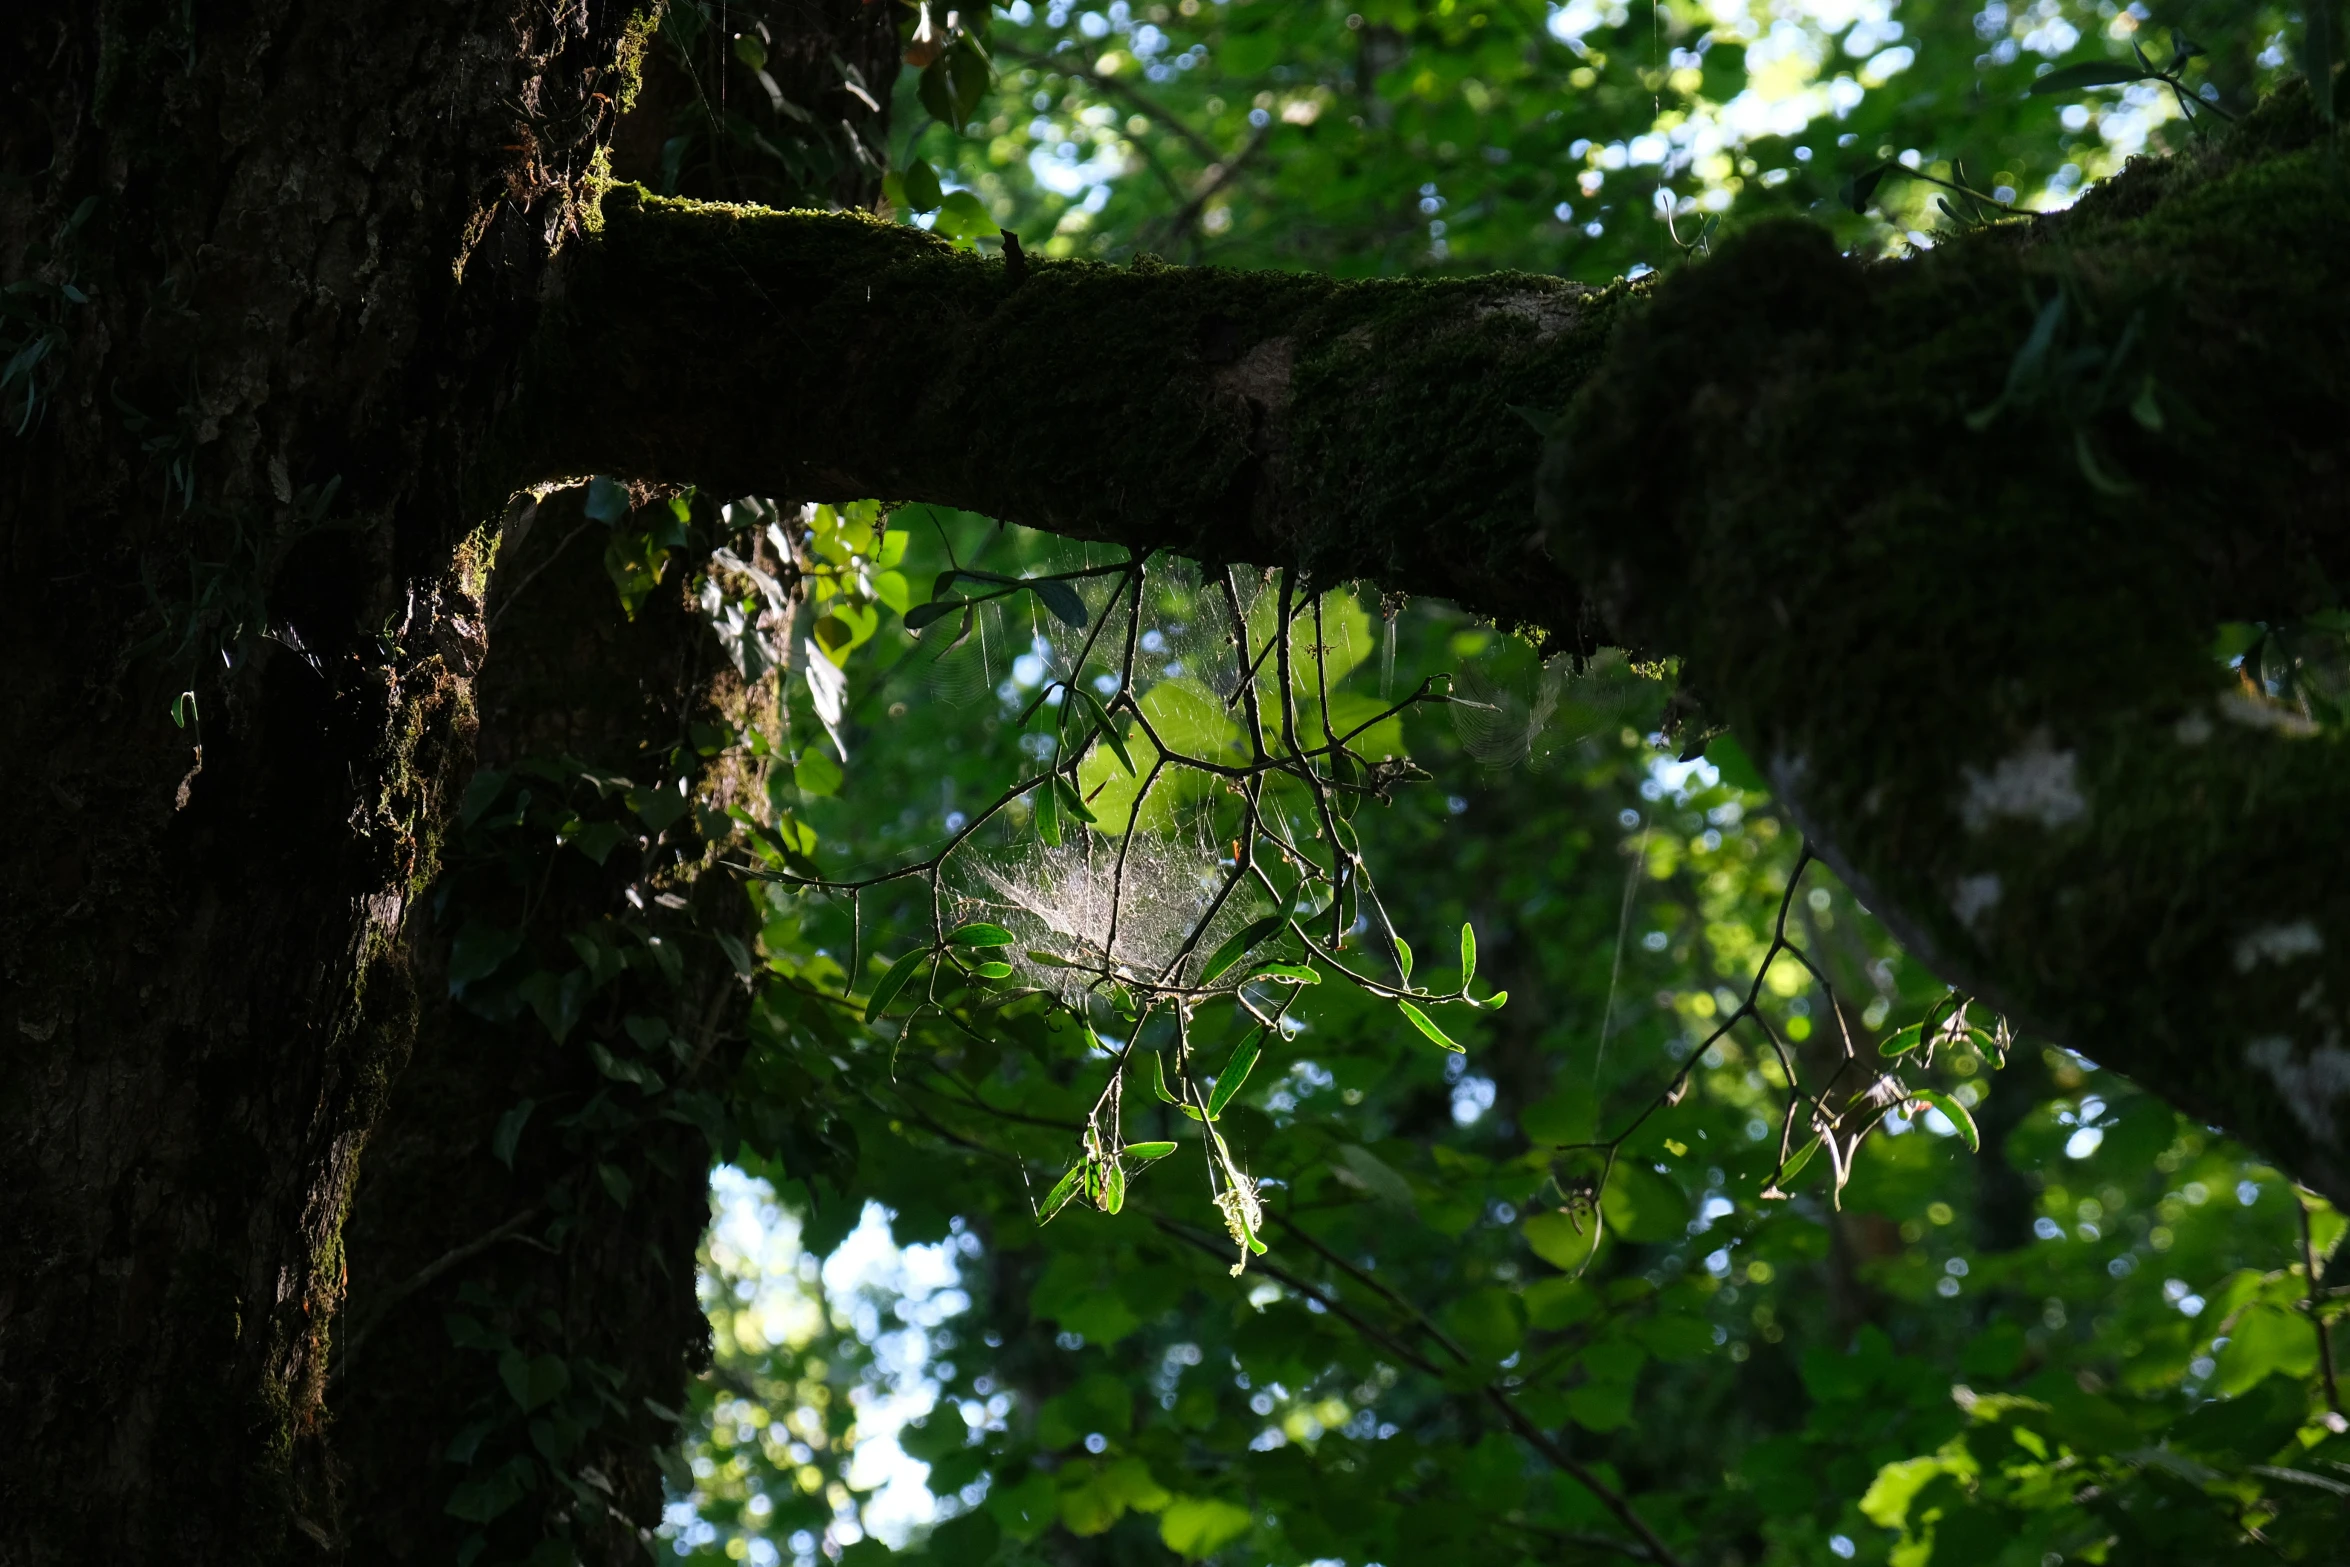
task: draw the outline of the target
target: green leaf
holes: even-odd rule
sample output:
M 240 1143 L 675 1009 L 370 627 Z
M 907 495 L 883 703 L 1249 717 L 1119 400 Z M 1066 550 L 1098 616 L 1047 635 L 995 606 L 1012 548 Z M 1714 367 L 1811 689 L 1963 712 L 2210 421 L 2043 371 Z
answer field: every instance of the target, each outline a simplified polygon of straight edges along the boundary
M 1924 1041 L 1922 1022 L 1909 1025 L 1888 1036 L 1878 1047 L 1881 1056 L 1888 1058 L 1896 1057 L 1918 1049 Z
M 1410 1213 L 1416 1213 L 1416 1198 L 1408 1181 L 1390 1165 L 1367 1149 L 1353 1144 L 1343 1144 L 1335 1152 L 1336 1165 L 1353 1178 L 1353 1182 L 1372 1197 Z
M 1400 1012 L 1426 1037 L 1444 1049 L 1458 1053 L 1465 1053 L 1464 1047 L 1454 1041 L 1420 1009 L 1409 1001 L 1399 999 L 1397 1003 Z
M 1058 804 L 1058 791 L 1052 782 L 1048 781 L 1032 791 L 1034 822 L 1039 838 L 1048 846 L 1057 847 L 1061 844 Z
M 959 135 L 962 127 L 956 115 L 945 56 L 943 53 L 924 69 L 918 83 L 918 97 L 924 108 L 936 120 Z
M 590 1041 L 590 1053 L 602 1075 L 613 1080 L 632 1083 L 648 1092 L 660 1092 L 665 1086 L 659 1074 L 650 1067 L 635 1060 L 618 1056 L 599 1042 Z
M 616 1165 L 608 1162 L 601 1162 L 596 1166 L 600 1181 L 617 1206 L 626 1209 L 633 1194 L 633 1180 Z
M 1059 954 L 1041 949 L 1030 949 L 1024 954 L 1028 959 L 1043 966 L 1061 968 L 1081 968 L 1083 965 Z
M 578 1023 L 589 995 L 590 977 L 584 969 L 573 969 L 559 977 L 547 970 L 541 969 L 528 974 L 516 987 L 516 992 L 530 1005 L 541 1024 L 559 1045 Z
M 552 1400 L 570 1385 L 568 1365 L 560 1358 L 550 1353 L 528 1358 L 517 1350 L 510 1350 L 500 1357 L 499 1374 L 517 1405 L 526 1413 L 534 1411 Z
M 950 944 L 976 948 L 1002 947 L 1013 945 L 1016 939 L 1012 933 L 1000 926 L 986 922 L 973 922 L 961 926 L 949 933 L 947 939 Z
M 1553 1211 L 1537 1213 L 1524 1220 L 1522 1228 L 1530 1248 L 1541 1258 L 1564 1273 L 1572 1274 L 1586 1265 L 1599 1242 L 1602 1227 L 1597 1216 L 1587 1212 L 1575 1213 Z
M 1090 824 L 1098 819 L 1086 805 L 1074 786 L 1065 775 L 1055 775 L 1055 785 L 1059 792 L 1061 809 L 1077 819 Z
M 1252 949 L 1281 929 L 1286 922 L 1283 916 L 1276 914 L 1250 923 L 1220 945 L 1202 968 L 1199 983 L 1203 985 L 1209 984 L 1237 963 Z
M 1247 983 L 1270 979 L 1301 985 L 1320 983 L 1322 976 L 1308 965 L 1288 963 L 1270 963 L 1263 966 Z
M 1395 958 L 1402 985 L 1409 986 L 1414 963 L 1414 956 L 1410 943 L 1397 934 L 1393 938 L 1395 949 Z
M 1000 230 L 979 199 L 966 189 L 946 193 L 932 227 L 934 232 L 953 239 L 971 239 L 999 234 Z
M 486 768 L 477 772 L 469 782 L 461 797 L 460 820 L 462 826 L 469 827 L 492 805 L 503 791 L 509 775 L 503 770 Z M 192 701 L 192 692 L 187 696 Z
M 1626 1240 L 1642 1244 L 1660 1244 L 1684 1238 L 1690 1214 L 1688 1196 L 1676 1182 L 1635 1158 L 1623 1157 L 1616 1161 L 1601 1196 L 1601 1209 L 1610 1230 Z
M 461 996 L 467 986 L 492 974 L 521 948 L 522 932 L 493 925 L 477 916 L 467 921 L 452 942 L 446 975 L 451 994 Z
M 2317 1340 L 2308 1318 L 2297 1311 L 2267 1304 L 2254 1304 L 2237 1316 L 2227 1344 L 2218 1352 L 2214 1391 L 2228 1396 L 2242 1394 L 2273 1373 L 2280 1373 L 2295 1380 L 2307 1378 L 2317 1367 Z
M 1130 776 L 1137 776 L 1137 769 L 1124 738 L 1119 734 L 1108 712 L 1091 691 L 1080 686 L 1074 688 L 1089 711 L 1097 730 Z
M 1845 180 L 1839 192 L 1840 200 L 1848 209 L 1857 214 L 1865 212 L 1870 199 L 1885 177 L 1898 165 L 1886 162 Z
M 1802 1145 L 1789 1156 L 1775 1184 L 1783 1188 L 1791 1186 L 1816 1154 L 1821 1146 L 1821 1138 L 1815 1137 Z
M 953 611 L 967 607 L 970 601 L 962 599 L 935 599 L 931 602 L 911 607 L 903 617 L 903 624 L 908 631 L 917 631 L 944 617 Z
M 1055 1185 L 1048 1194 L 1039 1210 L 1039 1223 L 1048 1222 L 1075 1196 L 1088 1166 L 1082 1162 L 1070 1169 Z
M 1521 1129 L 1533 1143 L 1555 1146 L 1589 1143 L 1596 1138 L 1598 1106 L 1594 1091 L 1578 1082 L 1565 1079 L 1564 1073 L 1558 1087 L 1549 1095 L 1525 1107 L 1518 1117 Z
M 822 797 L 836 793 L 844 780 L 843 771 L 831 753 L 820 746 L 813 746 L 804 751 L 793 770 L 793 782 L 801 789 L 811 795 Z
M 1123 1150 L 1124 1155 L 1145 1162 L 1153 1161 L 1170 1155 L 1176 1151 L 1179 1145 L 1173 1141 L 1151 1141 L 1127 1144 Z
M 1748 793 L 1767 793 L 1769 786 L 1747 751 L 1732 735 L 1726 733 L 1713 737 L 1707 744 L 1704 759 L 1715 767 L 1722 783 Z
M 518 1455 L 488 1475 L 467 1480 L 453 1491 L 445 1509 L 449 1515 L 465 1521 L 485 1524 L 497 1518 L 517 1504 L 536 1481 L 536 1472 L 527 1456 Z
M 1153 1092 L 1160 1101 L 1171 1105 L 1181 1103 L 1178 1097 L 1168 1089 L 1164 1068 L 1164 1052 L 1152 1052 L 1153 1072 Z
M 1966 1106 L 1954 1096 L 1937 1090 L 1921 1089 L 1914 1092 L 1914 1099 L 1925 1103 L 1942 1112 L 1954 1125 L 1960 1138 L 1972 1153 L 1980 1153 L 1980 1135 L 1975 1122 Z
M 935 210 L 943 203 L 944 195 L 937 173 L 924 159 L 914 158 L 903 171 L 903 184 L 908 207 L 913 211 L 924 212 Z
M 1089 616 L 1081 597 L 1068 582 L 1052 578 L 1022 579 L 1052 615 L 1073 629 L 1082 629 L 1088 624 Z M 992 227 L 986 232 L 994 232 Z
M 2036 79 L 2027 90 L 2027 96 L 2040 97 L 2068 93 L 2089 88 L 2125 84 L 2153 78 L 2153 74 L 2138 66 L 2118 61 L 2103 60 L 2082 62 L 2054 70 Z
M 917 970 L 932 954 L 929 948 L 919 948 L 902 957 L 888 970 L 871 994 L 866 1008 L 865 1017 L 868 1024 L 877 1022 Z
M 1474 976 L 1477 962 L 1477 945 L 1473 926 L 1468 922 L 1464 922 L 1460 936 L 1460 946 L 1461 988 L 1465 991 Z
M 1125 1191 L 1125 1175 L 1122 1165 L 1113 1160 L 1100 1166 L 1100 1190 L 1097 1203 L 1103 1213 L 1114 1215 L 1122 1209 Z
M 958 130 L 969 124 L 992 82 L 993 73 L 989 63 L 970 33 L 966 32 L 942 62 L 947 68 L 956 113 L 954 123 Z
M 1510 993 L 1506 991 L 1498 991 L 1481 1002 L 1472 1002 L 1472 1004 L 1485 1011 L 1499 1011 L 1506 1005 Z
M 521 1134 L 535 1109 L 537 1102 L 534 1098 L 526 1098 L 506 1112 L 497 1123 L 491 1142 L 491 1153 L 502 1164 L 511 1170 Z
M 628 493 L 624 486 L 606 478 L 591 478 L 583 504 L 583 512 L 589 519 L 614 526 L 627 517 L 631 508 Z
M 1000 980 L 1011 976 L 1014 970 L 1009 963 L 1000 961 L 988 961 L 976 965 L 972 971 L 978 977 L 985 980 Z
M 1212 1119 L 1219 1115 L 1245 1083 L 1260 1055 L 1264 1035 L 1260 1030 L 1253 1033 L 1236 1048 L 1224 1072 L 1219 1078 L 1208 1101 L 1208 1116 Z
M 1163 1544 L 1179 1555 L 1194 1561 L 1210 1557 L 1249 1530 L 1253 1518 L 1246 1508 L 1211 1498 L 1178 1497 L 1161 1512 L 1159 1530 Z

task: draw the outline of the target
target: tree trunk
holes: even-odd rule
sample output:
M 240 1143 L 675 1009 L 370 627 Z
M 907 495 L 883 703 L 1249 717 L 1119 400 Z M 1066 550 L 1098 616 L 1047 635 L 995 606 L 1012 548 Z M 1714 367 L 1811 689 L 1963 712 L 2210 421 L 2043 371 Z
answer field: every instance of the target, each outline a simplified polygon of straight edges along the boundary
M 18 595 L 0 630 L 10 680 L 0 718 L 0 782 L 20 813 L 0 852 L 6 1065 L 0 1065 L 0 1388 L 0 1559 L 243 1560 L 319 1553 L 332 1535 L 320 1445 L 326 1342 L 343 1284 L 341 1223 L 361 1145 L 406 1051 L 418 997 L 406 940 L 468 752 L 490 523 L 504 498 L 479 461 L 530 333 L 549 256 L 577 236 L 578 193 L 626 74 L 627 8 L 256 4 L 228 12 L 156 2 L 12 7 L 0 90 L 0 265 L 11 286 L 5 359 L 30 348 L 39 361 L 6 389 L 12 438 L 0 488 L 0 534 Z
M 700 755 L 717 727 L 772 723 L 774 684 L 738 679 L 675 570 L 632 619 L 623 616 L 602 558 L 608 527 L 583 515 L 577 489 L 540 504 L 528 531 L 509 530 L 490 604 L 495 647 L 478 684 L 480 764 L 418 944 L 425 1002 L 416 1050 L 369 1140 L 348 1227 L 350 1336 L 335 1368 L 335 1452 L 351 1476 L 343 1528 L 352 1562 L 447 1561 L 478 1531 L 499 1561 L 523 1558 L 545 1538 L 567 1539 L 588 1563 L 638 1561 L 663 1499 L 652 1453 L 672 1435 L 652 1406 L 678 1407 L 709 1336 L 694 1287 L 696 1250 L 707 1220 L 710 1108 L 740 1059 L 747 990 L 722 944 L 756 939 L 740 883 L 701 873 L 711 856 L 698 810 L 757 803 L 763 780 Z M 565 844 L 547 830 L 549 802 L 570 824 Z

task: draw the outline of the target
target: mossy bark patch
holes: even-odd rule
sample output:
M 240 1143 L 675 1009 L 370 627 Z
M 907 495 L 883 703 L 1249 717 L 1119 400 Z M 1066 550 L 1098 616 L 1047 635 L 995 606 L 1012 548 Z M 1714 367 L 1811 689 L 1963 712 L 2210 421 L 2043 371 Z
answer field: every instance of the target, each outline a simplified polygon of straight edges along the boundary
M 592 471 L 741 492 L 944 501 L 1064 534 L 1219 559 L 1298 563 L 1326 581 L 1367 575 L 1454 597 L 1504 619 L 1575 625 L 1574 587 L 1545 556 L 1530 517 L 1538 433 L 1522 411 L 1554 412 L 1593 364 L 1634 289 L 1594 290 L 1540 276 L 1346 282 L 1289 274 L 1031 261 L 1020 276 L 923 233 L 852 215 L 768 212 L 660 201 L 625 187 L 607 194 L 596 241 L 572 253 L 514 452 L 518 478 Z

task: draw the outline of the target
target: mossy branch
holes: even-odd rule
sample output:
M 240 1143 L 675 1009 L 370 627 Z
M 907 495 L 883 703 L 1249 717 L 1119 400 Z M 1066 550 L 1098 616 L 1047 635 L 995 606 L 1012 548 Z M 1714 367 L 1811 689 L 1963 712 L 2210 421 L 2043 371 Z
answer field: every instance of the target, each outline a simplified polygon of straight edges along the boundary
M 542 340 L 519 447 L 522 479 L 590 472 L 820 500 L 874 496 L 957 505 L 1061 534 L 1226 561 L 1299 565 L 1323 582 L 1360 578 L 1445 596 L 1500 619 L 1573 629 L 1583 622 L 1577 588 L 1549 559 L 1530 520 L 1539 435 L 1517 409 L 1560 410 L 1591 369 L 1636 286 L 1597 290 L 1543 277 L 1348 281 L 1284 274 L 1031 260 L 1023 275 L 927 234 L 853 214 L 781 213 L 657 200 L 626 186 L 605 195 L 601 231 L 571 257 Z

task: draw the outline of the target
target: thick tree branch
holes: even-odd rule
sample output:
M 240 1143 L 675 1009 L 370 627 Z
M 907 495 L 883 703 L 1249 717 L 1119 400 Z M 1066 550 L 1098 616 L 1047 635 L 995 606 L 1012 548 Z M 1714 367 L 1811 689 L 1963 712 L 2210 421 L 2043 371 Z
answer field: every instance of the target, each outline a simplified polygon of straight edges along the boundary
M 1024 280 L 926 234 L 850 215 L 764 212 L 662 201 L 622 188 L 605 196 L 603 232 L 574 253 L 547 335 L 519 460 L 523 479 L 592 471 L 702 484 L 726 492 L 943 501 L 1067 535 L 1228 561 L 1301 565 L 1322 581 L 1365 577 L 1445 596 L 1502 619 L 1573 630 L 1585 622 L 1577 589 L 1546 555 L 1532 522 L 1532 476 L 1540 439 L 1516 409 L 1558 410 L 1589 371 L 1635 285 L 1600 291 L 1541 277 L 1344 282 L 1306 276 L 1032 260 Z

